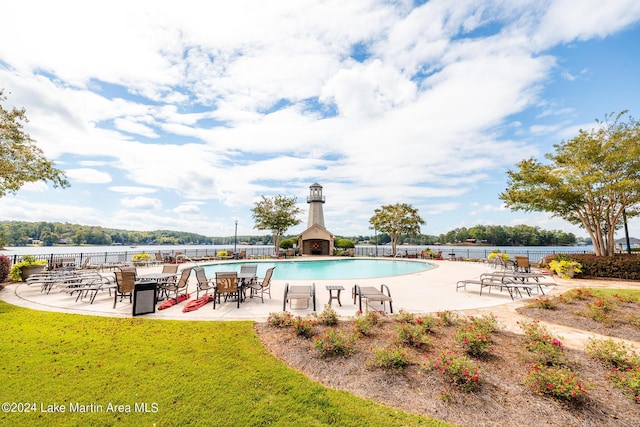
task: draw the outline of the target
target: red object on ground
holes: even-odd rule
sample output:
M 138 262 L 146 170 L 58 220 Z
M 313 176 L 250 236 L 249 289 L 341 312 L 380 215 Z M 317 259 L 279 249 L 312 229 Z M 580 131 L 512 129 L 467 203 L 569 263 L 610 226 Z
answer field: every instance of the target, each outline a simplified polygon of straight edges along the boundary
M 175 300 L 177 299 L 171 298 L 165 301 L 158 306 L 158 310 L 161 310 L 166 309 L 170 307 L 186 300 L 190 298 L 190 294 L 179 294 L 178 297 L 178 301 Z
M 204 296 L 195 300 L 189 301 L 185 306 L 182 311 L 184 312 L 188 312 L 196 310 L 207 304 L 208 302 L 213 301 L 214 297 L 208 294 Z

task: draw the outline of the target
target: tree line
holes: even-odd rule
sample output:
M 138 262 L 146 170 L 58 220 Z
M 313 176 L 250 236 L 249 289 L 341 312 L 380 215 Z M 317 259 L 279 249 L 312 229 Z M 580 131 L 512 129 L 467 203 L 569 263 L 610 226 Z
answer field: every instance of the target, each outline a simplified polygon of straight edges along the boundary
M 6 246 L 24 246 L 37 243 L 47 246 L 63 244 L 76 245 L 110 245 L 114 244 L 131 245 L 232 245 L 236 236 L 222 236 L 214 237 L 185 232 L 167 230 L 149 231 L 131 231 L 66 223 L 46 222 L 2 221 L 0 225 L 0 244 Z M 573 245 L 580 242 L 591 243 L 582 239 L 578 239 L 574 234 L 556 230 L 551 231 L 525 225 L 509 226 L 493 225 L 489 226 L 478 225 L 470 228 L 458 228 L 437 236 L 421 234 L 401 234 L 398 238 L 398 244 L 420 245 L 474 243 L 499 246 L 520 245 L 528 246 L 563 245 Z M 360 243 L 384 245 L 391 242 L 391 237 L 387 232 L 372 235 L 336 236 L 336 239 L 347 239 L 356 244 Z M 237 244 L 273 244 L 272 236 L 237 236 Z M 296 236 L 283 236 L 289 239 Z

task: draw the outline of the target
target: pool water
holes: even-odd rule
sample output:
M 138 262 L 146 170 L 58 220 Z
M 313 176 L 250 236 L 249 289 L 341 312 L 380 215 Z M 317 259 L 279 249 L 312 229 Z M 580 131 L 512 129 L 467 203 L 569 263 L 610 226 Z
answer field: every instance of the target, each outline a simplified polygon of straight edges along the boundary
M 240 271 L 240 265 L 257 264 L 257 277 L 264 277 L 267 268 L 276 267 L 273 274 L 273 280 L 317 280 L 350 279 L 385 277 L 415 273 L 433 268 L 432 264 L 422 262 L 378 259 L 337 259 L 335 260 L 291 261 L 269 262 L 254 262 L 248 261 L 206 265 L 205 270 L 208 277 L 214 277 L 216 271 Z

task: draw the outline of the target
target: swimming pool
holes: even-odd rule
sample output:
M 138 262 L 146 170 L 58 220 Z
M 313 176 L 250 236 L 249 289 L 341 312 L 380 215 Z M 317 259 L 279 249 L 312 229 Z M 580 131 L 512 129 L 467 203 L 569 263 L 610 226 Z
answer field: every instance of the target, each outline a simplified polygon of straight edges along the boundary
M 334 260 L 317 260 L 266 262 L 254 262 L 250 261 L 238 262 L 228 262 L 203 266 L 208 277 L 214 277 L 216 271 L 240 271 L 240 265 L 254 264 L 258 266 L 257 277 L 263 277 L 268 268 L 276 267 L 273 274 L 273 280 L 322 280 L 345 279 L 358 279 L 394 276 L 415 273 L 433 268 L 432 264 L 422 262 L 378 259 L 336 259 Z

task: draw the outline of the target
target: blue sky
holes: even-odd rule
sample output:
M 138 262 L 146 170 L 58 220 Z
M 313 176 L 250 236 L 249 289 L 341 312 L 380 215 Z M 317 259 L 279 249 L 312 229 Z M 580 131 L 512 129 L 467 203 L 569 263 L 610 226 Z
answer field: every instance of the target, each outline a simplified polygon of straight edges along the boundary
M 576 135 L 579 128 L 591 128 L 608 113 L 628 110 L 636 119 L 640 114 L 640 4 L 637 0 L 457 1 L 238 1 L 230 2 L 166 1 L 54 2 L 28 0 L 4 4 L 0 49 L 0 85 L 9 97 L 4 106 L 25 107 L 30 121 L 25 129 L 68 176 L 72 187 L 60 191 L 42 183 L 25 185 L 17 194 L 0 198 L 0 220 L 57 221 L 133 230 L 173 229 L 215 236 L 232 236 L 237 218 L 239 234 L 265 234 L 254 229 L 250 210 L 262 195 L 296 197 L 305 213 L 291 234 L 305 230 L 309 185 L 318 182 L 324 187 L 326 228 L 338 235 L 370 235 L 368 220 L 378 206 L 399 202 L 412 204 L 427 222 L 421 232 L 436 235 L 460 226 L 526 224 L 547 229 L 561 229 L 586 236 L 578 227 L 544 213 L 510 212 L 497 197 L 506 187 L 506 171 L 524 158 L 551 152 L 553 145 Z M 640 237 L 640 221 L 632 220 L 629 233 Z

